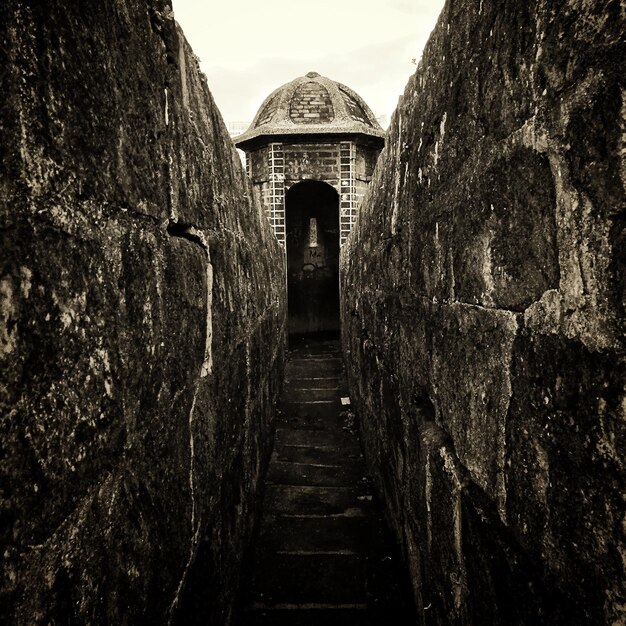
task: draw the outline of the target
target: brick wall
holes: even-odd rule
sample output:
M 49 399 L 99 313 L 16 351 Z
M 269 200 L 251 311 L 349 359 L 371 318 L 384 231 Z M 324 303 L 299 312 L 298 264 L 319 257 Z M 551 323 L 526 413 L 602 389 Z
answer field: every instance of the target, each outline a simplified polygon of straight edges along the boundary
M 354 141 L 332 142 L 282 143 L 273 143 L 248 153 L 249 172 L 255 186 L 259 191 L 269 220 L 279 241 L 284 244 L 285 222 L 284 197 L 285 190 L 303 180 L 318 180 L 328 183 L 336 189 L 340 197 L 340 217 L 341 245 L 345 242 L 358 213 L 358 207 L 371 178 L 379 151 Z
M 337 187 L 340 169 L 339 158 L 340 147 L 339 143 L 301 143 L 296 144 L 285 144 L 285 179 L 292 184 L 304 179 L 320 180 Z

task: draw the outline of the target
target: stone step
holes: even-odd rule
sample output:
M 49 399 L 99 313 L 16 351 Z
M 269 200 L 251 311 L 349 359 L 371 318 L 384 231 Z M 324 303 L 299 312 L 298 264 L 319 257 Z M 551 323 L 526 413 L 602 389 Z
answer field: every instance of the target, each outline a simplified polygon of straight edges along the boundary
M 259 538 L 259 546 L 268 552 L 309 553 L 337 553 L 366 555 L 380 552 L 381 538 L 362 508 L 354 508 L 337 515 L 317 516 L 282 516 L 268 515 L 263 518 L 263 529 Z
M 364 480 L 362 468 L 358 464 L 334 465 L 318 465 L 299 462 L 287 462 L 274 460 L 271 465 L 267 480 L 272 483 L 285 485 L 308 486 L 350 487 Z
M 337 431 L 347 431 L 351 430 L 352 423 L 348 414 L 344 414 L 336 410 L 334 416 L 322 415 L 309 411 L 301 413 L 290 411 L 281 414 L 276 423 L 278 428 L 282 428 L 298 430 Z
M 335 384 L 334 388 L 299 388 L 292 383 L 290 384 L 289 395 L 287 399 L 287 404 L 291 405 L 303 403 L 305 406 L 316 402 L 322 402 L 339 403 L 338 392 L 339 394 L 339 385 Z
M 257 573 L 253 582 L 258 604 L 262 605 L 317 603 L 345 605 L 366 603 L 366 571 L 364 559 L 358 555 L 344 554 L 284 554 L 268 554 L 257 561 Z
M 372 497 L 365 487 L 328 487 L 306 486 L 292 486 L 268 484 L 266 488 L 265 499 L 265 510 L 274 512 L 278 514 L 325 515 L 344 514 L 348 511 L 361 510 L 365 515 L 372 511 Z
M 321 355 L 342 356 L 340 348 L 338 345 L 318 345 L 311 344 L 289 349 L 289 356 L 310 356 Z
M 313 464 L 322 466 L 337 467 L 345 467 L 361 460 L 361 453 L 359 448 L 355 446 L 349 450 L 345 450 L 340 447 L 330 445 L 322 446 L 314 446 L 309 443 L 292 445 L 281 443 L 277 441 L 273 453 L 272 462 L 299 462 L 305 464 Z
M 336 391 L 339 390 L 341 381 L 338 377 L 331 376 L 317 377 L 312 377 L 295 377 L 285 380 L 285 384 L 291 389 L 299 391 L 307 389 L 331 389 Z
M 295 377 L 302 378 L 318 376 L 339 376 L 342 372 L 342 363 L 340 359 L 299 359 L 286 362 L 286 376 L 289 378 Z
M 247 618 L 246 625 L 251 626 L 378 626 L 369 621 L 366 605 L 360 605 L 356 608 L 350 607 L 329 607 L 325 604 L 303 605 L 271 608 L 251 611 Z
M 276 445 L 284 445 L 306 447 L 336 449 L 338 457 L 345 453 L 359 452 L 360 448 L 357 440 L 354 434 L 349 431 L 339 430 L 328 430 L 292 429 L 279 427 L 276 431 Z

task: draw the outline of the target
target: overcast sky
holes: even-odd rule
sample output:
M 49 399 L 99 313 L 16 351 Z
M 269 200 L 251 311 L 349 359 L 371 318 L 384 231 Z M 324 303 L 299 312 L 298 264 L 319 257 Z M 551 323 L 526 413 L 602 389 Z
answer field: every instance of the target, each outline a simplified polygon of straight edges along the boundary
M 408 79 L 415 69 L 412 59 L 418 59 L 443 6 L 445 0 L 316 0 L 312 2 L 295 2 L 291 0 L 224 0 L 215 3 L 204 0 L 173 0 L 174 14 L 200 61 L 201 68 L 207 76 L 209 87 L 226 122 L 250 122 L 265 97 L 278 87 L 312 70 L 346 85 L 361 95 L 377 115 L 391 115 Z

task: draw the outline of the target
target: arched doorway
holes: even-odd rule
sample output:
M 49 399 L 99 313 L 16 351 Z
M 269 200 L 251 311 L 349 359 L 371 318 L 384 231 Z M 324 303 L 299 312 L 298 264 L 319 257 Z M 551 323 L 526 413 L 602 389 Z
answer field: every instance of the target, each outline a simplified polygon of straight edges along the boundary
M 298 183 L 289 189 L 285 197 L 286 217 L 287 278 L 288 298 L 289 334 L 296 335 L 315 333 L 332 333 L 340 330 L 339 313 L 339 198 L 335 189 L 325 182 L 309 180 Z

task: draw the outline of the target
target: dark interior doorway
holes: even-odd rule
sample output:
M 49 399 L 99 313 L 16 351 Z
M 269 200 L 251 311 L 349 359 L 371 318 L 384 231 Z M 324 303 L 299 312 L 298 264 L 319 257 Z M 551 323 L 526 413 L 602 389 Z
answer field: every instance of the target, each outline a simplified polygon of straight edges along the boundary
M 335 189 L 322 181 L 304 181 L 291 187 L 286 194 L 286 228 L 289 335 L 299 335 L 317 333 L 336 333 L 340 329 L 339 306 L 339 198 Z

